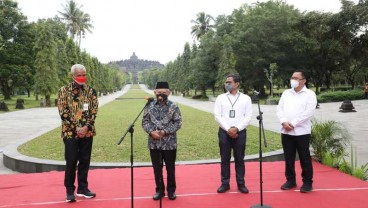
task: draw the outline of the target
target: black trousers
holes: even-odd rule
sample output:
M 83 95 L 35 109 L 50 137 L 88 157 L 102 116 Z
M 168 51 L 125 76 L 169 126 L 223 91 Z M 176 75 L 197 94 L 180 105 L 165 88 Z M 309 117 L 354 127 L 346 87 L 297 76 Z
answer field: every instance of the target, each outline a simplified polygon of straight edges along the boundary
M 235 163 L 236 179 L 238 187 L 239 186 L 245 185 L 245 179 L 244 181 L 245 171 L 244 158 L 245 154 L 246 138 L 246 129 L 238 132 L 238 139 L 233 139 L 228 136 L 227 132 L 221 128 L 219 128 L 218 137 L 219 135 L 219 143 L 221 159 L 221 181 L 222 185 L 228 185 L 230 180 L 230 167 L 231 153 L 231 149 L 233 149 L 233 155 Z
M 311 135 L 309 134 L 297 136 L 288 135 L 284 134 L 281 135 L 285 161 L 285 174 L 287 181 L 296 182 L 295 164 L 296 152 L 298 152 L 300 163 L 302 170 L 302 177 L 303 183 L 310 184 L 310 186 L 313 182 L 313 169 L 311 157 L 309 148 L 310 144 L 310 139 Z
M 65 157 L 66 163 L 64 183 L 66 190 L 68 194 L 73 194 L 76 188 L 74 184 L 76 176 L 76 171 L 77 169 L 78 183 L 78 190 L 84 190 L 88 188 L 88 180 L 87 182 L 89 167 L 90 167 L 91 153 L 92 149 L 93 137 L 87 137 L 80 139 L 64 139 L 65 151 Z
M 161 153 L 161 159 L 160 156 L 160 150 L 154 150 L 150 149 L 150 154 L 154 172 L 156 188 L 156 192 L 164 193 L 165 187 L 163 180 L 163 163 L 160 161 L 164 161 L 165 163 L 167 174 L 167 192 L 170 193 L 174 193 L 176 190 L 175 168 L 176 154 L 176 149 L 174 150 L 162 150 Z

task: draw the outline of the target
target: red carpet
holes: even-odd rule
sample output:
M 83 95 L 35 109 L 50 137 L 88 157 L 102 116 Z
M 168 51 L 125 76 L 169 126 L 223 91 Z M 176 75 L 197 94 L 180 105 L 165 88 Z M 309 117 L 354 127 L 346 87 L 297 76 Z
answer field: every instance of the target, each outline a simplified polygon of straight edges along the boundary
M 97 192 L 97 197 L 93 199 L 78 198 L 76 203 L 65 204 L 65 190 L 63 186 L 63 172 L 53 172 L 29 174 L 0 175 L 0 208 L 9 207 L 24 207 L 47 208 L 51 207 L 102 208 L 131 207 L 130 174 L 130 168 L 122 169 L 107 169 L 91 170 L 89 176 L 89 185 L 92 191 Z M 301 185 L 299 162 L 297 164 L 298 188 L 288 191 L 281 191 L 279 187 L 284 181 L 284 167 L 283 162 L 264 162 L 263 167 L 263 204 L 276 208 L 290 208 L 294 207 L 303 208 L 331 208 L 368 207 L 368 183 L 342 173 L 337 170 L 319 164 L 314 162 L 314 192 L 306 194 L 300 193 L 298 189 Z M 220 164 L 198 165 L 185 165 L 177 166 L 177 199 L 173 202 L 164 197 L 162 207 L 189 208 L 231 208 L 248 207 L 260 203 L 259 162 L 246 162 L 246 184 L 250 191 L 249 195 L 238 193 L 235 180 L 234 168 L 232 166 L 231 187 L 229 192 L 217 195 L 216 191 L 220 183 Z M 152 201 L 154 190 L 153 169 L 149 168 L 134 168 L 134 208 L 146 208 L 159 207 L 159 201 Z

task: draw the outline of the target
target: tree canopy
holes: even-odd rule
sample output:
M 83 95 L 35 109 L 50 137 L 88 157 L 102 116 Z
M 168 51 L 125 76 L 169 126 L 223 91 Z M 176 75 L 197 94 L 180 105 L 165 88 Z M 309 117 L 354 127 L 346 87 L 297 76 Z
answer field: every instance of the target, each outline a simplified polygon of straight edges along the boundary
M 295 70 L 304 69 L 309 75 L 309 84 L 316 88 L 318 94 L 320 87 L 330 88 L 332 84 L 350 84 L 352 88 L 363 84 L 368 78 L 367 57 L 368 0 L 361 0 L 356 4 L 347 0 L 342 0 L 341 11 L 337 13 L 321 12 L 302 12 L 282 0 L 273 0 L 265 2 L 259 2 L 251 5 L 245 4 L 236 9 L 229 15 L 221 15 L 215 18 L 204 12 L 198 13 L 190 32 L 198 42 L 193 44 L 189 49 L 189 43 L 185 44 L 182 52 L 162 70 L 143 73 L 144 82 L 152 83 L 154 79 L 169 80 L 174 91 L 186 94 L 188 88 L 201 91 L 205 98 L 207 89 L 222 90 L 225 76 L 230 73 L 237 73 L 241 75 L 242 81 L 241 87 L 244 92 L 254 89 L 261 90 L 265 94 L 268 87 L 272 96 L 272 87 L 288 87 L 291 73 Z

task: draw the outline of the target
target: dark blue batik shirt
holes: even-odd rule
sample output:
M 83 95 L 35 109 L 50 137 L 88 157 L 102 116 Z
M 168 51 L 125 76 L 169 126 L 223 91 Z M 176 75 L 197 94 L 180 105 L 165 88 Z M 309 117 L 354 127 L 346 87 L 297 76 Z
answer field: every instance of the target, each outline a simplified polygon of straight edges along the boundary
M 148 149 L 160 149 L 161 146 L 163 150 L 173 150 L 177 148 L 177 137 L 176 133 L 181 127 L 182 123 L 182 119 L 180 111 L 177 105 L 172 102 L 168 100 L 165 104 L 161 105 L 159 102 L 155 101 L 152 102 L 145 108 L 143 116 L 142 125 L 144 131 L 150 134 L 150 132 L 157 130 L 162 130 L 166 133 L 161 140 L 157 140 L 153 139 L 149 134 L 148 138 Z

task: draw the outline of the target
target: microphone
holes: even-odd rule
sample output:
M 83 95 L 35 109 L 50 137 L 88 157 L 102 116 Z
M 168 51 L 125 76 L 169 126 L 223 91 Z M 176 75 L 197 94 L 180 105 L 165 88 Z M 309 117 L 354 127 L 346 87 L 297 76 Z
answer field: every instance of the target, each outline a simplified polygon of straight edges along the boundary
M 253 90 L 253 94 L 257 96 L 258 95 L 261 93 L 255 90 Z
M 150 102 L 154 101 L 154 97 L 145 97 L 145 100 L 147 100 L 147 103 L 152 103 Z

